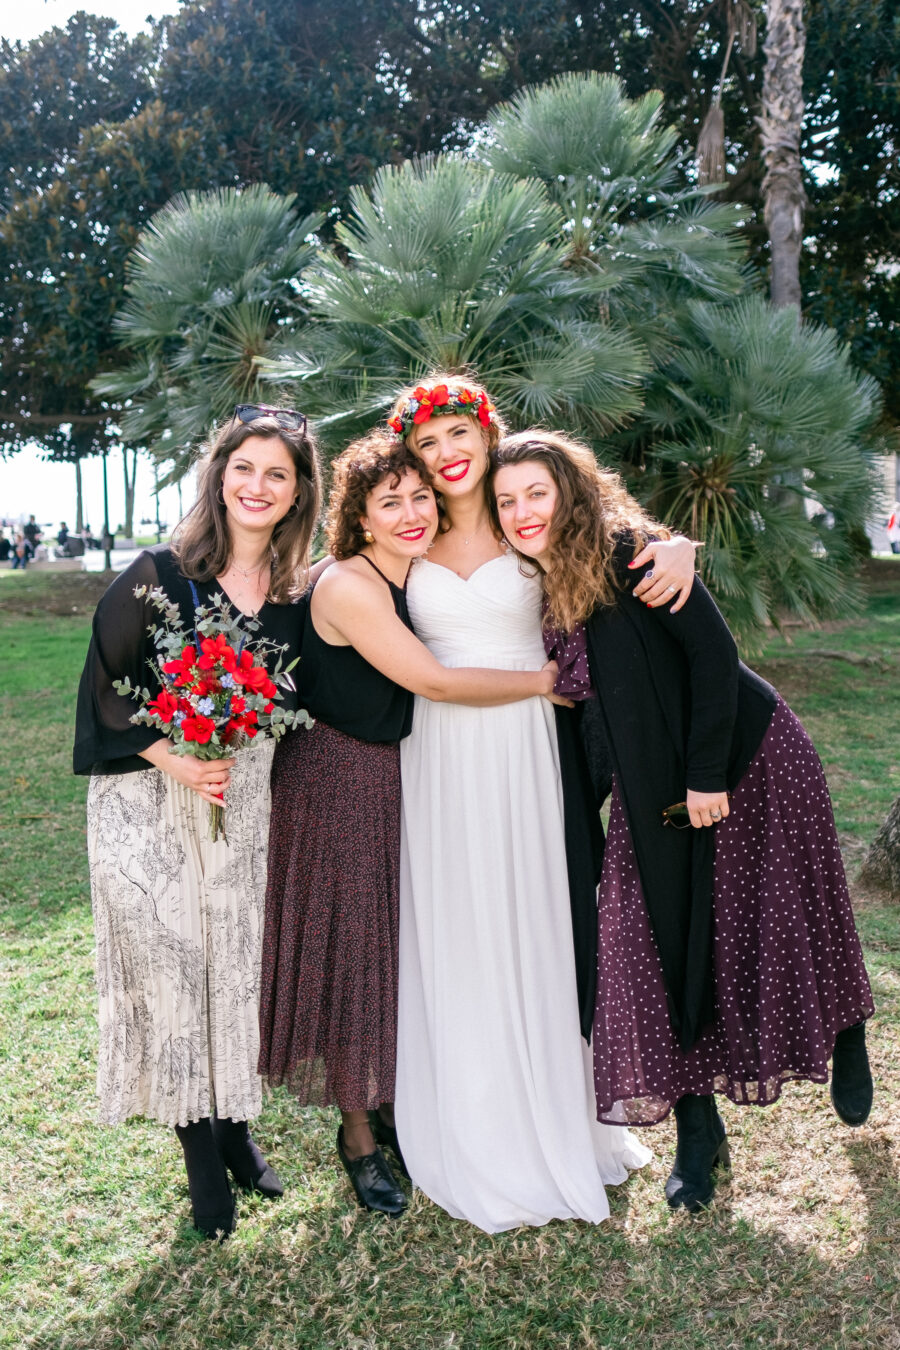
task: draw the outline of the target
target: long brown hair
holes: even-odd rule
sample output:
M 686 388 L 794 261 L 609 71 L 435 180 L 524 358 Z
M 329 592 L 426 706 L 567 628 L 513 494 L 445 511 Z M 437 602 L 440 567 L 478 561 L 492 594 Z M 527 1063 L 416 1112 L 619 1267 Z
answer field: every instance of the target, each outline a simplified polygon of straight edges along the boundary
M 618 587 L 612 561 L 616 545 L 624 535 L 633 543 L 635 554 L 647 543 L 650 534 L 667 539 L 671 532 L 653 520 L 628 493 L 618 474 L 600 467 L 590 449 L 560 433 L 529 430 L 505 437 L 491 456 L 490 478 L 503 466 L 533 462 L 542 465 L 551 476 L 559 493 L 550 528 L 551 567 L 544 576 L 544 590 L 548 601 L 550 622 L 569 632 L 599 605 L 608 606 L 615 602 Z M 490 493 L 490 507 L 496 528 L 500 528 L 495 492 Z
M 173 533 L 172 549 L 184 576 L 207 583 L 224 572 L 232 559 L 232 544 L 221 492 L 224 474 L 230 456 L 250 437 L 280 440 L 291 457 L 296 475 L 296 499 L 290 511 L 275 526 L 271 542 L 274 553 L 267 598 L 277 603 L 286 603 L 304 591 L 307 581 L 310 542 L 321 507 L 321 475 L 315 442 L 308 428 L 294 430 L 281 427 L 273 417 L 261 417 L 248 424 L 233 417 L 214 433 L 209 450 L 199 468 L 197 500 Z
M 412 471 L 419 474 L 426 485 L 430 486 L 430 480 L 424 467 L 410 447 L 385 431 L 376 430 L 350 444 L 332 463 L 332 483 L 326 521 L 326 536 L 329 550 L 336 559 L 343 560 L 359 554 L 365 542 L 361 519 L 366 513 L 366 504 L 369 494 L 384 480 L 398 481 L 405 472 Z

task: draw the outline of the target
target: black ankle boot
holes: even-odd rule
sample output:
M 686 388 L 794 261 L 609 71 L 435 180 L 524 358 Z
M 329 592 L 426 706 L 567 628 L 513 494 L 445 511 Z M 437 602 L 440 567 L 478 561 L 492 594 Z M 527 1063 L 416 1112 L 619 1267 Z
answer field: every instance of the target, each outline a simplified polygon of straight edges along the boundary
M 395 1125 L 389 1124 L 381 1115 L 378 1109 L 369 1112 L 369 1121 L 376 1144 L 382 1147 L 387 1147 L 391 1149 L 399 1167 L 405 1177 L 411 1179 L 401 1150 Z
M 861 1126 L 867 1119 L 871 1109 L 873 1097 L 873 1083 L 865 1041 L 865 1020 L 839 1032 L 835 1040 L 832 1065 L 831 1098 L 835 1110 L 840 1119 L 849 1126 Z
M 337 1149 L 340 1160 L 351 1181 L 359 1203 L 362 1208 L 383 1213 L 391 1217 L 397 1217 L 405 1211 L 408 1202 L 380 1148 L 376 1147 L 373 1153 L 350 1159 L 344 1148 L 344 1125 L 339 1128 L 337 1139 Z
M 283 1185 L 251 1137 L 247 1121 L 235 1121 L 214 1116 L 212 1122 L 213 1136 L 221 1158 L 239 1186 L 246 1190 L 254 1190 L 269 1198 L 277 1198 L 283 1195 Z
M 176 1126 L 175 1131 L 183 1149 L 193 1215 L 194 1226 L 208 1237 L 213 1238 L 229 1235 L 235 1228 L 235 1206 L 233 1196 L 224 1165 L 216 1147 L 211 1128 L 210 1119 L 207 1117 L 186 1126 Z
M 730 1155 L 724 1124 L 716 1108 L 713 1096 L 687 1094 L 674 1104 L 677 1128 L 677 1145 L 675 1163 L 664 1188 L 669 1207 L 675 1208 L 683 1206 L 692 1214 L 709 1205 L 714 1192 L 713 1172 L 719 1165 L 730 1166 Z

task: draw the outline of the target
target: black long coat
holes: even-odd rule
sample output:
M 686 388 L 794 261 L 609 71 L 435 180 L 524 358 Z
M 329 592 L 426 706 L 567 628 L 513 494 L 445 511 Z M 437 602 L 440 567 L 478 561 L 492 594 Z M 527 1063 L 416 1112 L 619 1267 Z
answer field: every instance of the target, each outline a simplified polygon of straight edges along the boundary
M 733 637 L 705 586 L 696 578 L 689 599 L 676 614 L 668 606 L 651 609 L 631 594 L 644 571 L 627 571 L 633 552 L 630 540 L 621 541 L 614 562 L 622 588 L 613 607 L 598 607 L 585 623 L 589 664 L 608 753 L 621 793 L 651 925 L 660 955 L 671 1021 L 684 1051 L 690 1048 L 713 1015 L 712 922 L 714 830 L 665 828 L 661 813 L 666 806 L 684 800 L 686 790 L 717 792 L 735 789 L 763 739 L 777 701 L 772 687 L 739 661 Z M 590 759 L 606 752 L 595 737 L 587 749 Z

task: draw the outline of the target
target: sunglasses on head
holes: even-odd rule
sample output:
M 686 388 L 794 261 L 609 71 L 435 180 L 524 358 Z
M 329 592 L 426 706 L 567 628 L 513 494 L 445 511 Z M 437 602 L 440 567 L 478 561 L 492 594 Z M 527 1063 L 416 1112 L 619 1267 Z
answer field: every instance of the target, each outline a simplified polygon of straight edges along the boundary
M 246 424 L 250 424 L 259 419 L 269 417 L 273 418 L 280 427 L 286 430 L 293 430 L 305 432 L 307 425 L 307 416 L 296 410 L 269 407 L 264 405 L 237 405 L 234 410 L 233 417 Z

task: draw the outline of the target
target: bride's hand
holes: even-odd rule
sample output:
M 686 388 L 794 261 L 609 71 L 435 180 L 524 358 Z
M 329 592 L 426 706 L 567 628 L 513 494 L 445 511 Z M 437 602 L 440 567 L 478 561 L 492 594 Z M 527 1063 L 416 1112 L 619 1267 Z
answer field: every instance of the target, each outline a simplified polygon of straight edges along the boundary
M 547 687 L 542 690 L 542 695 L 555 706 L 574 707 L 574 701 L 553 692 L 559 674 L 558 665 L 554 660 L 549 660 L 541 670 L 542 676 L 547 676 Z

